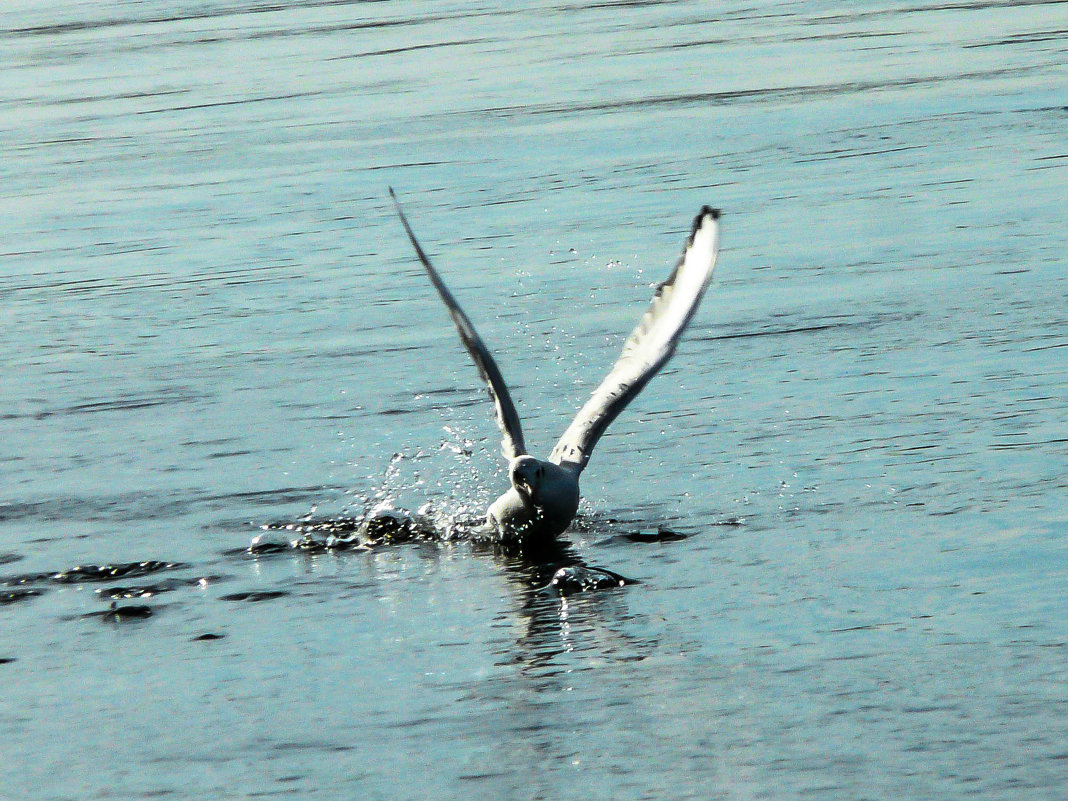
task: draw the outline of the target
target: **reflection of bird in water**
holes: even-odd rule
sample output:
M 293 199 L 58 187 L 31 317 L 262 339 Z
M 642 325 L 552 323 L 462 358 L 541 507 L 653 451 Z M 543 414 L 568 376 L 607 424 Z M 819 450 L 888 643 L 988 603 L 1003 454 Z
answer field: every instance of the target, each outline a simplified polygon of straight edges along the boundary
M 539 540 L 474 540 L 477 548 L 491 548 L 494 554 L 503 561 L 510 574 L 517 578 L 530 592 L 551 594 L 554 598 L 594 590 L 617 588 L 637 582 L 605 568 L 587 565 L 568 542 L 554 538 L 547 538 Z
M 704 206 L 696 217 L 681 257 L 668 279 L 658 287 L 650 306 L 626 342 L 621 356 L 557 443 L 547 461 L 528 455 L 519 418 L 498 366 L 468 318 L 423 251 L 391 189 L 402 224 L 432 283 L 445 303 L 462 340 L 487 385 L 496 407 L 497 421 L 503 435 L 502 450 L 510 462 L 509 474 L 512 487 L 488 507 L 487 522 L 501 540 L 527 542 L 550 539 L 564 532 L 572 522 L 579 504 L 579 477 L 589 460 L 593 448 L 609 425 L 672 356 L 680 336 L 693 315 L 710 280 L 718 251 L 718 210 Z
M 516 725 L 541 727 L 546 724 L 544 717 L 525 720 L 530 710 L 523 704 L 522 698 L 542 698 L 564 691 L 572 671 L 582 671 L 595 665 L 632 663 L 646 658 L 658 648 L 658 641 L 647 636 L 659 626 L 656 621 L 644 620 L 637 628 L 631 620 L 636 616 L 624 591 L 587 592 L 591 587 L 562 588 L 557 581 L 561 573 L 588 578 L 616 576 L 617 581 L 600 588 L 633 582 L 601 568 L 586 565 L 572 544 L 562 539 L 551 538 L 524 546 L 513 543 L 478 543 L 475 548 L 491 550 L 513 592 L 515 603 L 514 614 L 507 616 L 514 639 L 506 637 L 496 642 L 495 653 L 501 664 L 515 665 L 515 673 L 501 676 L 501 680 L 518 682 L 504 715 L 516 719 Z M 523 745 L 512 740 L 501 747 L 523 749 Z

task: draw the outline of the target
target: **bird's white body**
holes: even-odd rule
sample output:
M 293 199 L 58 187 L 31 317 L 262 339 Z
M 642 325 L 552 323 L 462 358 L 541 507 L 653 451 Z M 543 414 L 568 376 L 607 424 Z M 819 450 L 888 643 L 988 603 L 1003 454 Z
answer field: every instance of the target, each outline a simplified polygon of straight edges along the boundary
M 718 211 L 704 206 L 695 219 L 682 255 L 668 279 L 658 286 L 650 306 L 624 345 L 619 359 L 554 447 L 549 460 L 541 460 L 527 454 L 519 418 L 500 370 L 470 321 L 421 248 L 398 203 L 397 210 L 411 242 L 430 279 L 448 309 L 462 341 L 477 366 L 495 404 L 498 424 L 503 434 L 502 449 L 509 462 L 510 488 L 487 509 L 487 522 L 500 539 L 524 543 L 556 537 L 569 527 L 577 511 L 580 497 L 579 476 L 588 463 L 593 447 L 612 421 L 672 356 L 682 332 L 691 320 L 710 281 L 717 256 L 719 240 Z
M 545 537 L 556 537 L 567 529 L 576 514 L 580 498 L 578 473 L 572 469 L 525 455 L 512 460 L 510 464 L 511 487 L 487 509 L 487 521 L 500 538 L 527 540 L 530 536 Z

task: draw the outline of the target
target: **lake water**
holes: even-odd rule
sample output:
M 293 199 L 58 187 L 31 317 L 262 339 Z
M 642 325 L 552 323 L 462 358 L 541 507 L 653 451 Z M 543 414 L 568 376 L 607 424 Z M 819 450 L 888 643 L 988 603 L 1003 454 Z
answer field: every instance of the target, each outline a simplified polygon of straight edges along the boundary
M 555 3 L 278 1 L 93 3 L 24 1 L 0 9 L 0 742 L 0 798 L 605 799 L 1062 799 L 1068 782 L 1068 358 L 1068 5 L 1062 2 L 641 2 Z M 395 186 L 420 238 L 500 359 L 535 453 L 545 454 L 612 362 L 703 203 L 723 208 L 723 250 L 711 290 L 674 360 L 608 431 L 583 478 L 582 515 L 558 553 L 524 558 L 459 542 L 402 544 L 366 552 L 242 552 L 267 524 L 354 517 L 379 504 L 470 517 L 507 486 L 490 404 L 387 199 Z M 638 583 L 564 597 L 545 585 L 558 564 L 607 567 Z

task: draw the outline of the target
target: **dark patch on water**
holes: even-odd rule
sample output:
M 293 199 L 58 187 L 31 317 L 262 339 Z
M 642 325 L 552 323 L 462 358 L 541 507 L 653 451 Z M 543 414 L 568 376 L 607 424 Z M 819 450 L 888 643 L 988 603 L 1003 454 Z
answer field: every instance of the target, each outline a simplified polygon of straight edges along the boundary
M 103 598 L 118 600 L 136 598 L 149 598 L 162 593 L 169 592 L 185 587 L 201 587 L 229 579 L 229 576 L 209 575 L 200 577 L 188 578 L 173 578 L 150 584 L 142 585 L 118 586 L 97 589 L 96 593 Z
M 81 565 L 63 571 L 26 574 L 0 578 L 0 585 L 13 586 L 48 582 L 62 584 L 101 582 L 125 578 L 136 578 L 160 572 L 188 568 L 189 564 L 152 560 L 136 562 L 96 565 Z
M 13 663 L 18 660 L 12 657 L 0 657 L 0 665 Z
M 645 530 L 623 534 L 622 538 L 632 542 L 647 543 L 668 542 L 686 539 L 688 535 L 685 535 L 662 527 L 655 530 Z
M 225 634 L 208 632 L 192 638 L 192 641 L 213 641 L 225 638 Z
M 25 588 L 0 592 L 0 605 L 6 605 L 15 603 L 42 595 L 45 590 L 34 588 Z
M 907 322 L 919 316 L 915 312 L 887 312 L 865 316 L 847 314 L 831 315 L 808 320 L 803 320 L 787 325 L 778 325 L 764 321 L 747 321 L 733 324 L 732 327 L 741 330 L 705 335 L 690 335 L 689 339 L 702 342 L 767 337 L 789 336 L 800 334 L 810 334 L 847 329 L 872 330 L 880 326 Z
M 580 565 L 574 565 L 558 569 L 554 574 L 548 587 L 563 596 L 590 591 L 618 588 L 639 582 L 603 568 Z
M 0 565 L 9 564 L 24 559 L 23 555 L 12 553 L 0 554 Z
M 223 552 L 228 556 L 235 556 L 245 554 L 257 556 L 291 552 L 295 546 L 287 540 L 279 540 L 261 535 L 253 538 L 249 547 L 229 549 Z
M 99 612 L 87 613 L 80 616 L 81 619 L 100 618 L 103 623 L 126 623 L 144 620 L 154 615 L 154 609 L 146 605 L 126 605 L 120 606 L 113 602 L 108 610 Z
M 235 602 L 259 602 L 276 599 L 290 595 L 288 591 L 277 590 L 273 591 L 251 591 L 241 592 L 220 596 L 220 600 Z

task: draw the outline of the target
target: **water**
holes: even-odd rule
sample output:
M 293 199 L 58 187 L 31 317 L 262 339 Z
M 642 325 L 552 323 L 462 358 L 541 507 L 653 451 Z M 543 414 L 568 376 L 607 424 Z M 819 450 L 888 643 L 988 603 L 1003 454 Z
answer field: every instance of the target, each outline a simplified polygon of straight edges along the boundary
M 179 798 L 1061 798 L 1068 778 L 1065 441 L 1067 8 L 1059 2 L 927 4 L 876 0 L 854 4 L 661 2 L 507 6 L 482 3 L 14 3 L 1 10 L 0 573 L 8 582 L 0 609 L 0 798 Z M 362 552 L 251 557 L 238 553 L 266 523 L 356 515 L 379 502 L 469 515 L 505 486 L 490 406 L 390 207 L 386 186 L 395 186 L 430 253 L 499 356 L 535 451 L 544 454 L 611 363 L 703 202 L 724 208 L 724 249 L 714 286 L 676 358 L 610 430 L 584 476 L 582 516 L 566 547 L 542 560 L 495 553 L 462 542 L 405 544 Z M 546 587 L 554 565 L 577 562 L 605 567 L 638 583 L 563 598 Z M 44 573 L 148 561 L 161 562 L 100 582 L 46 580 Z M 626 536 L 661 527 L 685 536 L 647 542 Z M 96 591 L 151 586 L 149 598 Z

